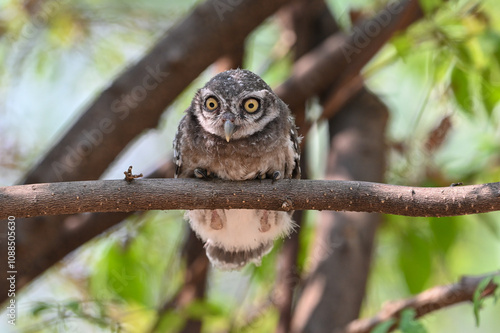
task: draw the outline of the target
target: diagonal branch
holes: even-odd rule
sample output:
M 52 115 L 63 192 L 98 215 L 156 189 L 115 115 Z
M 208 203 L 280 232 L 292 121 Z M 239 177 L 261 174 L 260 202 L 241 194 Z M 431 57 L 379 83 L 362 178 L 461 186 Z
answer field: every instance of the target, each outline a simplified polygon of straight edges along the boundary
M 390 38 L 395 32 L 403 30 L 423 16 L 419 6 L 419 2 L 414 0 L 400 0 L 391 3 L 374 17 L 358 26 L 350 36 L 338 33 L 333 35 L 327 39 L 319 46 L 299 59 L 294 65 L 292 76 L 274 90 L 292 109 L 303 104 L 304 100 L 328 88 L 335 81 L 338 87 L 348 83 L 356 77 L 359 72 Z M 338 101 L 339 97 L 335 94 L 326 102 L 325 109 L 327 113 L 323 118 L 330 118 L 346 100 Z
M 51 215 L 73 214 L 87 212 L 124 212 L 150 210 L 195 209 L 262 209 L 288 211 L 293 210 L 336 210 L 373 212 L 411 216 L 451 216 L 482 213 L 500 210 L 500 182 L 476 185 L 432 188 L 401 186 L 359 181 L 321 180 L 283 180 L 273 183 L 269 180 L 257 181 L 230 181 L 216 180 L 206 181 L 194 179 L 141 179 L 128 183 L 124 180 L 108 180 L 50 183 L 0 187 L 0 218 L 5 220 L 8 216 L 27 217 Z
M 366 333 L 370 332 L 379 324 L 390 319 L 394 319 L 398 320 L 400 315 L 403 310 L 411 308 L 415 310 L 417 319 L 429 313 L 461 302 L 472 301 L 475 292 L 480 282 L 489 277 L 500 276 L 500 272 L 490 274 L 479 276 L 468 276 L 462 277 L 458 283 L 442 286 L 436 286 L 408 299 L 388 303 L 377 315 L 372 318 L 356 320 L 350 323 L 347 327 L 344 333 Z M 493 282 L 489 283 L 480 297 L 485 297 L 493 295 L 498 285 Z M 392 329 L 397 326 L 397 322 Z
M 221 56 L 242 44 L 247 35 L 265 19 L 290 0 L 268 1 L 243 0 L 221 6 L 220 1 L 209 0 L 200 4 L 176 26 L 169 31 L 140 61 L 116 78 L 106 90 L 101 93 L 62 138 L 26 177 L 24 183 L 31 183 L 94 179 L 100 176 L 125 146 L 145 129 L 155 127 L 162 113 L 193 80 L 206 68 Z

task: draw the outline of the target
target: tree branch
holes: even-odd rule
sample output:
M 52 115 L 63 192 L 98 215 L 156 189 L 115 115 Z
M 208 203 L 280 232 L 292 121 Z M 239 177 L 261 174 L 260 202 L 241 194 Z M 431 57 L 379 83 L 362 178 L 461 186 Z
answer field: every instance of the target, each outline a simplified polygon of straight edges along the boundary
M 128 183 L 124 180 L 108 180 L 50 183 L 11 186 L 0 188 L 0 218 L 5 220 L 8 216 L 23 217 L 70 214 L 89 212 L 124 212 L 150 210 L 196 209 L 262 209 L 288 211 L 293 210 L 336 210 L 373 212 L 411 216 L 451 216 L 481 213 L 500 210 L 500 183 L 434 188 L 401 186 L 359 181 L 321 180 L 283 180 L 273 183 L 269 180 L 257 181 L 230 181 L 216 180 L 206 181 L 194 179 L 141 179 Z
M 361 24 L 348 36 L 339 33 L 331 36 L 323 42 L 316 48 L 299 59 L 294 65 L 292 75 L 282 84 L 273 90 L 293 109 L 302 104 L 304 100 L 328 88 L 333 82 L 337 82 L 337 87 L 341 87 L 340 83 L 346 83 L 352 80 L 366 64 L 390 38 L 395 32 L 403 30 L 422 17 L 418 1 L 410 0 L 401 0 L 393 2 L 371 19 Z M 325 111 L 330 114 L 322 116 L 328 119 L 345 101 L 339 104 L 337 96 L 333 95 L 332 100 L 326 103 Z M 372 34 L 371 29 L 376 26 L 379 30 L 376 34 Z M 367 32 L 371 37 L 365 39 Z M 383 27 L 380 22 L 385 22 Z
M 401 312 L 406 309 L 413 308 L 416 312 L 416 318 L 423 316 L 431 312 L 465 301 L 472 301 L 475 292 L 480 282 L 484 279 L 488 277 L 500 276 L 500 272 L 478 276 L 468 276 L 462 277 L 458 283 L 442 286 L 437 286 L 427 290 L 411 298 L 388 303 L 377 315 L 372 318 L 353 321 L 346 328 L 345 333 L 368 333 L 379 324 L 392 318 L 398 320 Z M 492 295 L 498 286 L 491 281 L 481 296 L 486 297 Z M 397 323 L 393 324 L 396 328 Z

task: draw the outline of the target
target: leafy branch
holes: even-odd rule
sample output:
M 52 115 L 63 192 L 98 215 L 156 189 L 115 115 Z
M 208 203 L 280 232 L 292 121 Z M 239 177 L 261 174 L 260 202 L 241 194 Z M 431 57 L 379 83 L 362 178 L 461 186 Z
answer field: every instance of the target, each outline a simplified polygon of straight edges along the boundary
M 478 276 L 463 276 L 458 283 L 442 286 L 437 286 L 429 289 L 409 299 L 395 301 L 387 304 L 378 314 L 371 318 L 356 320 L 350 323 L 347 327 L 344 333 L 366 333 L 371 332 L 376 327 L 380 327 L 380 325 L 387 325 L 385 332 L 391 331 L 396 328 L 398 323 L 401 319 L 403 312 L 409 309 L 413 309 L 416 319 L 432 312 L 461 302 L 469 301 L 474 302 L 474 311 L 477 319 L 477 309 L 483 299 L 489 296 L 495 296 L 498 291 L 500 272 Z

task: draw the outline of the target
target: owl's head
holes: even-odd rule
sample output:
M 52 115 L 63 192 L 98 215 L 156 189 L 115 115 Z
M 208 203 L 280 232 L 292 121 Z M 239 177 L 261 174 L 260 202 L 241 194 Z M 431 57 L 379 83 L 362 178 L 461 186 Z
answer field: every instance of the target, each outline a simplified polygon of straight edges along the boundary
M 275 119 L 282 116 L 287 117 L 288 108 L 274 93 L 271 89 L 259 76 L 248 70 L 237 69 L 223 72 L 215 76 L 202 88 L 198 91 L 193 101 L 191 110 L 194 114 L 205 131 L 225 139 L 227 142 L 248 137 L 262 130 Z

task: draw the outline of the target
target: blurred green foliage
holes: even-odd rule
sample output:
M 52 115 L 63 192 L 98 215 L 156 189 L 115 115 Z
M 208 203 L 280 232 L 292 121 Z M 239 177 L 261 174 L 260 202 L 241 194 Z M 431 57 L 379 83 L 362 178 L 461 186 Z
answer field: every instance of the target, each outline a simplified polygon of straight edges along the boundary
M 473 1 L 420 0 L 427 16 L 405 32 L 396 35 L 363 70 L 368 87 L 383 99 L 390 109 L 387 182 L 415 186 L 448 186 L 456 181 L 468 184 L 498 181 L 500 177 L 500 7 L 495 0 Z M 72 260 L 46 274 L 20 296 L 20 327 L 27 332 L 88 332 L 146 332 L 158 322 L 158 331 L 178 332 L 188 318 L 202 318 L 204 331 L 256 332 L 273 331 L 279 315 L 270 303 L 281 241 L 259 267 L 248 267 L 239 273 L 210 271 L 207 299 L 183 309 L 172 309 L 159 318 L 157 309 L 173 297 L 184 281 L 184 268 L 179 255 L 186 229 L 180 212 L 150 212 L 132 216 L 120 227 L 89 243 L 72 256 Z M 75 1 L 6 1 L 0 2 L 0 77 L 0 137 L 2 154 L 0 178 L 3 185 L 13 184 L 57 138 L 88 102 L 94 97 L 121 71 L 148 50 L 161 35 L 184 16 L 197 1 Z M 500 259 L 499 232 L 499 212 L 475 216 L 436 218 L 413 218 L 387 215 L 380 230 L 363 315 L 374 315 L 385 301 L 407 297 L 435 285 L 455 282 L 463 274 L 478 274 L 498 270 Z M 499 304 L 478 300 L 473 304 L 438 312 L 416 322 L 411 311 L 403 313 L 399 328 L 400 332 L 444 332 L 472 330 L 481 307 L 481 326 L 474 332 L 495 332 L 500 323 L 498 318 Z M 288 77 L 293 57 L 281 39 L 278 21 L 270 19 L 252 33 L 247 42 L 246 67 L 260 74 L 273 87 Z M 158 128 L 141 137 L 127 149 L 126 156 L 138 170 L 153 165 L 168 155 L 177 123 L 195 90 L 214 73 L 209 69 L 187 89 L 169 109 Z M 328 3 L 340 24 L 348 30 L 351 25 L 348 11 L 355 10 L 368 17 L 385 5 L 383 1 L 332 1 Z M 317 213 L 308 212 L 300 237 L 301 246 L 296 273 L 308 271 Z M 312 175 L 320 179 L 324 173 L 327 129 L 324 123 L 317 123 L 310 141 L 316 144 Z M 108 177 L 121 178 L 124 167 L 119 161 L 106 173 Z M 376 332 L 386 332 L 392 323 L 388 322 L 378 327 Z M 450 127 L 444 126 L 443 118 L 449 118 Z M 148 149 L 139 144 L 148 141 Z

